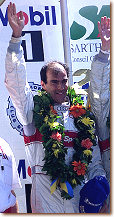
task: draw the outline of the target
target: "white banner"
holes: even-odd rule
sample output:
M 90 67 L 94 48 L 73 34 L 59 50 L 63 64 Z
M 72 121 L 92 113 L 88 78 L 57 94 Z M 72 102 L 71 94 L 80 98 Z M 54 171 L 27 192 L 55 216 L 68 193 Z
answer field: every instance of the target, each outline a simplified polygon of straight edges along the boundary
M 83 0 L 76 2 L 78 1 L 72 0 L 67 0 L 68 11 L 70 39 L 71 53 L 72 69 L 73 77 L 73 81 L 76 82 L 84 78 L 86 73 L 90 71 L 89 70 L 87 71 L 83 69 L 91 69 L 91 64 L 95 55 L 98 53 L 101 45 L 101 41 L 99 37 L 98 32 L 97 22 L 100 21 L 102 16 L 105 16 L 110 17 L 110 1 L 108 0 L 101 0 L 103 1 L 95 0 L 94 1 L 88 0 Z M 79 80 L 78 78 L 77 76 L 79 76 Z

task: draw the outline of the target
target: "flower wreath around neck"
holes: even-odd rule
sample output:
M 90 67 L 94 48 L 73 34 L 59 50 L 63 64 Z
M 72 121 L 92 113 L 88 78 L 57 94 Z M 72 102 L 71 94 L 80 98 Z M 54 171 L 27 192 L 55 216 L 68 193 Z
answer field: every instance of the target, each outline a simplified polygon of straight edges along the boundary
M 69 115 L 73 116 L 74 120 L 74 124 L 78 131 L 78 138 L 74 138 L 74 147 L 73 147 L 75 151 L 73 155 L 73 159 L 68 166 L 65 162 L 65 156 L 67 153 L 68 148 L 64 146 L 63 141 L 65 135 L 64 131 L 65 131 L 62 119 L 57 113 L 54 109 L 54 102 L 50 96 L 46 91 L 38 91 L 38 95 L 34 95 L 34 104 L 33 117 L 36 127 L 42 135 L 43 146 L 45 153 L 43 171 L 46 171 L 46 174 L 50 176 L 51 184 L 50 188 L 51 190 L 51 194 L 58 188 L 60 189 L 62 198 L 71 199 L 73 196 L 73 188 L 80 184 L 84 181 L 84 177 L 87 171 L 89 163 L 91 163 L 92 157 L 92 151 L 93 151 L 92 147 L 96 145 L 95 126 L 95 121 L 94 117 L 89 108 L 85 108 L 83 100 L 81 99 L 81 95 L 76 95 L 75 90 L 68 87 L 67 95 L 69 98 L 70 102 Z

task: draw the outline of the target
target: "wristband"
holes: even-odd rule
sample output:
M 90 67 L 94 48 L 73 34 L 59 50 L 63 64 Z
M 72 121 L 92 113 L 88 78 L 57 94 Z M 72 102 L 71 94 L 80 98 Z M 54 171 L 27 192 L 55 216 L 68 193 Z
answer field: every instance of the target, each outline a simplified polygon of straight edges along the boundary
M 13 43 L 17 43 L 21 41 L 22 39 L 22 37 L 16 38 L 13 36 L 12 36 L 10 41 Z

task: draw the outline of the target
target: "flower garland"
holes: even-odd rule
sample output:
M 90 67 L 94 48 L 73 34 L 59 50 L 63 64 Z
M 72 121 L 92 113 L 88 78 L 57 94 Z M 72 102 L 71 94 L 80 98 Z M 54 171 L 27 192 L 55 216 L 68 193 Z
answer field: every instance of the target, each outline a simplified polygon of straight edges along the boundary
M 68 148 L 64 146 L 63 142 L 64 134 L 65 129 L 62 123 L 62 117 L 58 116 L 57 112 L 54 109 L 54 102 L 50 96 L 46 91 L 39 91 L 38 95 L 34 96 L 34 105 L 33 118 L 35 122 L 35 125 L 38 129 L 42 135 L 43 146 L 45 151 L 45 156 L 44 160 L 45 162 L 42 170 L 47 172 L 45 173 L 50 176 L 52 183 L 51 185 L 52 189 L 51 193 L 53 193 L 57 187 L 61 187 L 61 195 L 63 198 L 70 199 L 73 197 L 73 193 L 72 189 L 78 185 L 81 185 L 81 183 L 84 179 L 84 175 L 86 174 L 88 166 L 92 159 L 92 150 L 93 152 L 92 146 L 96 145 L 96 138 L 94 133 L 95 127 L 94 117 L 91 113 L 89 109 L 86 109 L 83 105 L 83 101 L 79 95 L 76 95 L 75 90 L 69 87 L 67 94 L 69 98 L 71 106 L 69 110 L 69 115 L 74 116 L 74 121 L 75 127 L 79 130 L 78 137 L 74 139 L 74 147 L 75 152 L 72 160 L 68 166 L 65 162 L 65 157 Z M 56 120 L 61 119 L 61 123 Z

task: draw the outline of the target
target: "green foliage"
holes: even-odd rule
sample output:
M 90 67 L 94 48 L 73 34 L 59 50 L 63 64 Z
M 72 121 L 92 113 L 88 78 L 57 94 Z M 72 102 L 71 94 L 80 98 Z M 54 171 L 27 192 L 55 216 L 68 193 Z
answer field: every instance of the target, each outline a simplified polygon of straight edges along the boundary
M 84 108 L 87 112 L 83 115 L 78 117 L 79 118 L 74 118 L 74 122 L 75 126 L 79 131 L 78 136 L 78 138 L 75 138 L 74 143 L 74 148 L 75 152 L 73 156 L 73 158 L 69 165 L 68 166 L 65 162 L 65 156 L 67 153 L 67 149 L 64 145 L 63 143 L 64 137 L 64 132 L 65 130 L 61 120 L 59 124 L 58 119 L 61 119 L 61 117 L 57 115 L 51 107 L 55 104 L 54 103 L 49 94 L 48 95 L 45 91 L 41 91 L 38 95 L 34 97 L 34 103 L 33 118 L 36 126 L 42 135 L 43 145 L 45 153 L 44 162 L 43 171 L 46 171 L 46 174 L 50 176 L 50 180 L 54 180 L 57 179 L 59 180 L 59 184 L 68 181 L 72 187 L 73 188 L 77 186 L 75 185 L 81 185 L 81 184 L 84 179 L 84 174 L 83 173 L 79 175 L 77 171 L 78 170 L 74 170 L 75 165 L 72 165 L 73 162 L 80 163 L 85 165 L 85 173 L 87 167 L 91 161 L 92 157 L 92 155 L 88 155 L 84 154 L 84 151 L 88 149 L 86 147 L 82 147 L 81 144 L 82 140 L 89 138 L 93 145 L 96 145 L 95 137 L 93 138 L 94 133 L 89 133 L 91 132 L 87 131 L 93 129 L 93 126 L 86 125 L 81 121 L 83 117 L 88 117 L 93 120 L 93 116 L 90 111 Z M 76 95 L 75 91 L 69 87 L 68 90 L 68 96 L 70 100 L 71 106 L 76 104 L 83 105 L 83 101 L 80 96 Z M 61 197 L 68 199 L 72 199 L 71 198 L 66 192 L 62 190 L 61 195 Z M 59 139 L 57 136 L 58 134 L 60 137 Z M 92 153 L 92 148 L 90 148 L 90 149 Z
M 68 93 L 67 93 L 69 97 L 70 101 L 70 104 L 73 105 L 73 104 L 76 105 L 77 103 L 81 105 L 85 104 L 84 103 L 82 99 L 81 100 L 81 95 L 77 95 L 74 89 L 69 87 L 68 88 Z

